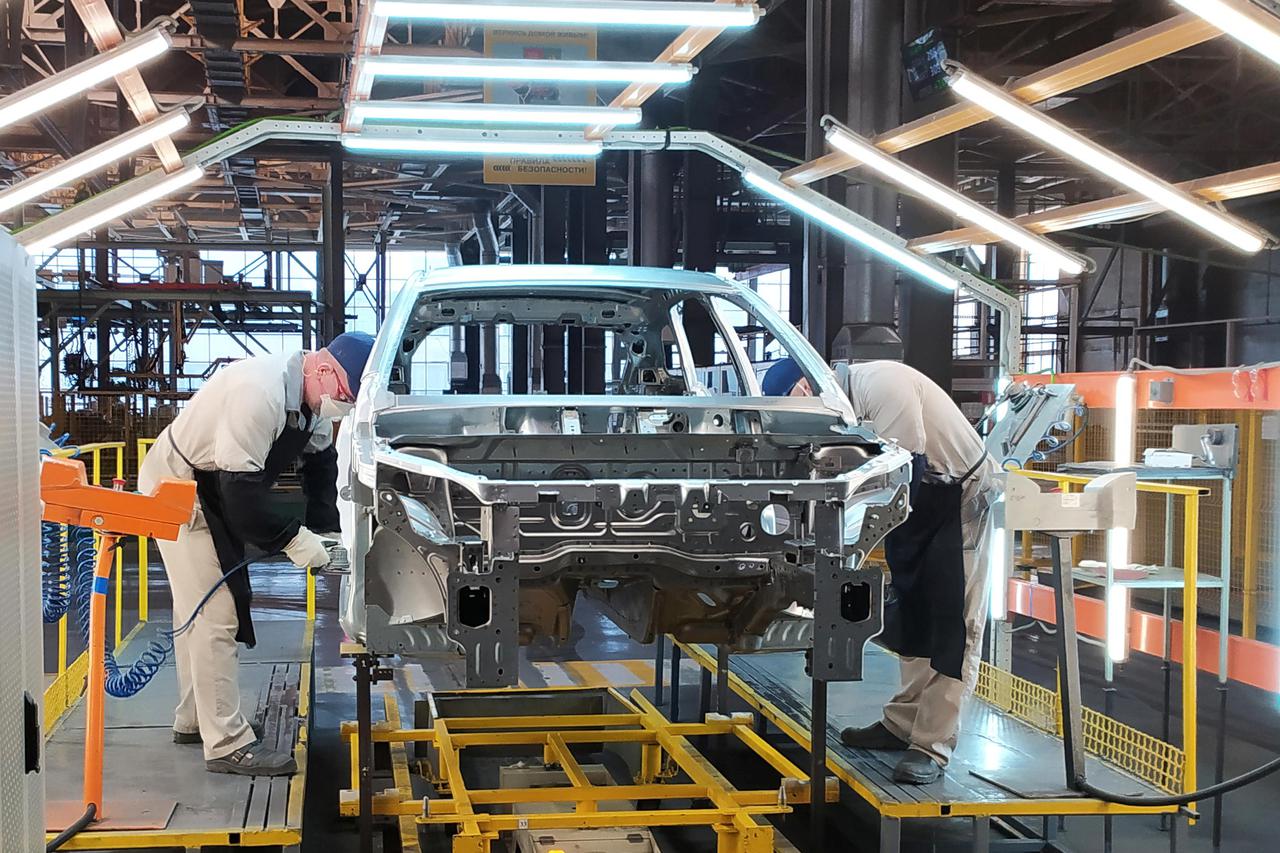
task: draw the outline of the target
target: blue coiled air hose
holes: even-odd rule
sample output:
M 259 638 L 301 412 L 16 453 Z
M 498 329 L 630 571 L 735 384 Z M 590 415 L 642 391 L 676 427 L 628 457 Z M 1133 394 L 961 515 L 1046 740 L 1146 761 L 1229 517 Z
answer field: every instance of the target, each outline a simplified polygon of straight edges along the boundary
M 122 669 L 110 650 L 106 651 L 104 661 L 106 672 L 105 690 L 108 695 L 118 698 L 133 697 L 148 685 L 173 652 L 175 638 L 189 629 L 203 608 L 216 592 L 234 573 L 247 567 L 254 559 L 249 557 L 224 574 L 205 594 L 184 624 L 170 631 L 162 631 L 130 666 Z M 81 527 L 68 527 L 68 542 L 73 564 L 71 571 L 74 597 L 78 620 L 86 643 L 89 638 L 89 626 L 96 554 L 93 530 Z
M 69 608 L 71 597 L 71 577 L 67 561 L 68 555 L 61 525 L 54 522 L 41 522 L 41 566 L 42 618 L 45 623 L 56 623 L 65 615 Z

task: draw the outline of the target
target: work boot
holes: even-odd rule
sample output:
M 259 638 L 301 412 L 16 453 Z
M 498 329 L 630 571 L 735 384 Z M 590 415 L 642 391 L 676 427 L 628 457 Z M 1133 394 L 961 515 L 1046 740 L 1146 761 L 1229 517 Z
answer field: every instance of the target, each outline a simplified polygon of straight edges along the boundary
M 872 725 L 859 728 L 852 727 L 846 728 L 841 732 L 841 740 L 846 746 L 874 750 L 906 750 L 910 746 L 907 742 L 893 734 L 881 720 Z
M 236 750 L 228 755 L 206 761 L 206 768 L 211 772 L 234 774 L 248 776 L 288 776 L 297 772 L 297 765 L 293 758 L 287 754 L 266 747 L 258 741 Z
M 914 748 L 909 750 L 896 766 L 893 773 L 893 780 L 901 784 L 924 785 L 937 781 L 942 774 L 942 768 L 935 759 L 923 752 Z
M 173 732 L 173 743 L 178 744 L 186 745 L 203 744 L 202 737 L 199 731 L 193 732 L 183 732 L 175 729 Z M 256 739 L 261 741 L 264 735 L 264 729 L 262 724 L 255 722 L 250 724 Z

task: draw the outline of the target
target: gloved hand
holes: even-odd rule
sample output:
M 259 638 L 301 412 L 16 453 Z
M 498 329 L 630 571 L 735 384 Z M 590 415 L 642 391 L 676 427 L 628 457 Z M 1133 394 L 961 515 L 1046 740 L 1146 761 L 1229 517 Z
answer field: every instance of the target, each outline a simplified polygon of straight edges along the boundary
M 284 551 L 292 563 L 299 568 L 319 569 L 327 565 L 330 561 L 329 551 L 322 537 L 304 526 L 299 529 L 297 536 L 285 546 Z

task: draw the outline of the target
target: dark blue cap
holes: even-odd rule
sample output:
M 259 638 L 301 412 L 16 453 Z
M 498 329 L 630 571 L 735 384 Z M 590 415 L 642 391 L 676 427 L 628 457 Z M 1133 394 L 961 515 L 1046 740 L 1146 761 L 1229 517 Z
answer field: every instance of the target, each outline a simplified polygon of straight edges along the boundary
M 777 397 L 788 396 L 799 381 L 804 375 L 798 363 L 793 358 L 785 358 L 773 365 L 766 373 L 761 384 L 764 396 Z
M 346 373 L 348 386 L 354 396 L 358 396 L 362 376 L 374 343 L 374 338 L 365 332 L 349 332 L 337 336 L 326 348 L 329 353 L 342 367 Z

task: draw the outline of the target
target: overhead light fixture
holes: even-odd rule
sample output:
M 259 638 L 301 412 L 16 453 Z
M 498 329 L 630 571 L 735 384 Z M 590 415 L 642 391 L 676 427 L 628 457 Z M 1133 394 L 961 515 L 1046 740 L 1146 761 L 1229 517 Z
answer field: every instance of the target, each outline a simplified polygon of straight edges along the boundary
M 155 27 L 128 39 L 116 47 L 106 51 L 22 89 L 0 100 L 0 129 L 42 112 L 63 101 L 87 91 L 93 87 L 164 53 L 170 48 L 171 41 L 168 31 L 162 27 Z
M 1220 240 L 1248 253 L 1257 253 L 1267 244 L 1266 236 L 1235 217 L 1222 213 L 1137 166 L 1113 154 L 970 71 L 953 63 L 949 70 L 949 83 L 956 94 L 1004 122 L 1032 136 L 1062 154 L 1102 174 L 1150 200 Z
M 434 135 L 414 137 L 370 136 L 363 134 L 343 135 L 342 144 L 347 150 L 359 153 L 391 154 L 396 153 L 417 153 L 464 157 L 493 155 L 504 156 L 530 156 L 597 157 L 602 151 L 602 142 L 586 140 L 544 141 L 518 139 L 483 138 L 479 136 L 450 138 Z
M 843 219 L 831 211 L 803 197 L 796 191 L 778 180 L 749 169 L 744 172 L 744 180 L 752 186 L 788 206 L 805 217 L 883 257 L 916 276 L 943 289 L 954 291 L 958 286 L 958 281 L 926 260 L 900 246 L 891 243 Z
M 395 19 L 503 23 L 662 27 L 675 28 L 702 27 L 723 29 L 754 26 L 764 13 L 753 3 L 670 2 L 666 0 L 504 0 L 500 3 L 489 0 L 455 0 L 451 2 L 436 2 L 432 0 L 375 0 L 373 13 Z
M 66 186 L 83 177 L 99 171 L 130 154 L 173 134 L 188 125 L 189 117 L 185 110 L 179 110 L 142 125 L 67 160 L 30 178 L 21 181 L 0 192 L 0 212 L 6 211 L 49 193 L 57 188 Z
M 100 207 L 93 204 L 92 198 L 32 226 L 28 231 L 19 232 L 14 236 L 30 254 L 53 250 L 74 237 L 121 218 L 133 211 L 147 206 L 169 194 L 200 179 L 205 172 L 201 166 L 189 166 L 141 189 L 134 193 L 124 195 L 120 201 Z M 121 189 L 129 184 L 120 184 Z
M 830 117 L 822 120 L 827 127 L 826 139 L 829 145 L 877 172 L 890 181 L 924 200 L 949 211 L 958 218 L 993 234 L 1003 241 L 1019 247 L 1030 254 L 1050 258 L 1055 265 L 1069 274 L 1083 273 L 1088 265 L 1083 258 L 1060 248 L 1054 243 L 992 212 L 958 192 L 882 151 L 871 142 Z
M 1197 15 L 1273 63 L 1280 63 L 1280 20 L 1247 0 L 1173 0 L 1190 12 Z
M 368 121 L 385 121 L 569 126 L 591 126 L 606 122 L 615 126 L 637 126 L 642 120 L 642 110 L 596 106 L 514 105 L 490 103 L 457 103 L 394 101 L 365 101 L 352 104 L 349 108 L 349 118 L 356 126 Z
M 666 63 L 520 59 L 488 59 L 464 57 L 443 57 L 425 58 L 401 56 L 365 56 L 360 59 L 359 74 L 374 78 L 470 80 L 506 80 L 536 82 L 549 82 L 677 84 L 688 83 L 694 75 L 693 65 Z

